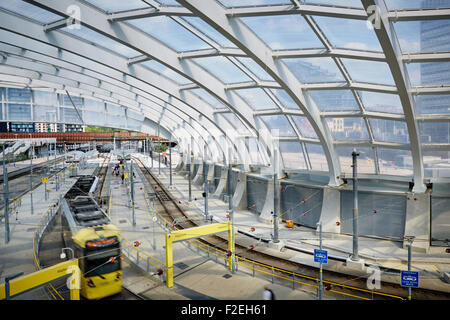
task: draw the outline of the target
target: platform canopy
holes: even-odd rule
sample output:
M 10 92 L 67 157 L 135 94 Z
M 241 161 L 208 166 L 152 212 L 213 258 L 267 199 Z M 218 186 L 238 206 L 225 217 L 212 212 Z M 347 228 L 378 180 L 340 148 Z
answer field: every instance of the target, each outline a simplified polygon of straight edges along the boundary
M 359 150 L 359 173 L 379 178 L 414 181 L 416 191 L 423 191 L 427 182 L 442 181 L 450 177 L 450 0 L 81 0 L 0 0 L 0 85 L 2 89 L 1 121 L 67 123 L 106 126 L 159 134 L 178 141 L 184 151 L 190 143 L 195 156 L 202 157 L 206 144 L 208 160 L 219 162 L 227 161 L 230 145 L 235 162 L 250 165 L 266 165 L 271 164 L 274 147 L 280 151 L 282 168 L 286 171 L 321 171 L 328 175 L 331 186 L 339 184 L 343 176 L 351 173 L 351 151 Z

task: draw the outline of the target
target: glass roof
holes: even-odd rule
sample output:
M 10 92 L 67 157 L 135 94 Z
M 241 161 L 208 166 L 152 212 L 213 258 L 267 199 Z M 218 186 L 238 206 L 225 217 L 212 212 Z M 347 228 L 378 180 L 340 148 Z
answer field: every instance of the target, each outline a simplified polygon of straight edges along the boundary
M 134 124 L 146 118 L 159 122 L 181 142 L 186 136 L 206 139 L 209 133 L 215 141 L 232 140 L 233 135 L 245 136 L 247 149 L 242 151 L 235 142 L 237 152 L 250 152 L 251 162 L 265 163 L 270 160 L 271 139 L 266 139 L 264 130 L 270 130 L 279 140 L 284 170 L 328 171 L 331 182 L 342 172 L 350 172 L 351 152 L 356 147 L 361 153 L 361 172 L 368 175 L 396 176 L 409 180 L 450 178 L 450 173 L 442 163 L 448 163 L 450 151 L 450 19 L 435 14 L 442 8 L 450 8 L 450 0 L 382 0 L 388 24 L 381 29 L 362 17 L 370 1 L 350 0 L 213 0 L 191 1 L 195 8 L 185 9 L 176 0 L 128 1 L 86 0 L 58 0 L 51 9 L 46 2 L 38 0 L 39 6 L 20 0 L 0 0 L 0 80 L 2 109 L 1 121 L 35 119 L 46 121 L 49 117 L 39 113 L 54 114 L 58 107 L 62 120 L 80 122 L 62 87 L 73 93 L 72 100 L 88 114 L 107 112 L 101 121 L 122 128 L 125 124 L 125 110 L 129 109 L 129 123 Z M 73 28 L 64 19 L 71 4 L 80 9 L 82 24 Z M 295 2 L 307 6 L 308 10 L 295 12 Z M 225 153 L 225 145 L 218 142 L 218 148 Z M 33 90 L 23 89 L 28 84 Z

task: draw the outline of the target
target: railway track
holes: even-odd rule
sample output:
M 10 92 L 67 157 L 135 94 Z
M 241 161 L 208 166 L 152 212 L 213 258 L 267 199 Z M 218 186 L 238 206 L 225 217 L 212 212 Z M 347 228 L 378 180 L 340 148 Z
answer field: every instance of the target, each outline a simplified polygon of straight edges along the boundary
M 102 194 L 106 179 L 109 165 L 111 158 L 111 154 L 107 153 L 109 154 L 103 154 L 99 156 L 103 158 L 104 158 L 103 163 L 94 171 L 93 175 L 97 176 L 99 179 L 98 185 L 94 199 L 98 202 L 96 203 L 102 204 Z
M 286 275 L 291 273 L 294 285 L 299 282 L 301 287 L 307 291 L 315 292 L 318 287 L 318 269 L 310 266 L 285 260 L 251 249 L 246 245 L 251 237 L 237 232 L 235 239 L 235 254 L 241 266 L 254 269 L 256 264 L 258 270 L 273 277 L 290 280 Z M 382 291 L 367 289 L 367 278 L 356 278 L 352 276 L 335 272 L 324 270 L 324 293 L 338 299 L 349 298 L 372 300 L 408 299 L 407 289 L 393 283 L 382 282 Z M 159 212 L 161 217 L 172 223 L 172 227 L 176 225 L 178 229 L 192 228 L 199 225 L 196 221 L 192 221 L 185 213 L 186 207 L 181 203 L 173 199 L 171 195 L 157 178 L 147 168 L 140 159 L 133 157 L 151 188 L 153 192 L 149 192 L 149 196 L 153 196 L 158 200 L 155 204 L 157 212 Z M 226 257 L 228 242 L 224 235 L 203 236 L 199 241 L 205 245 L 217 249 Z M 415 299 L 450 299 L 450 293 L 418 288 L 413 290 Z

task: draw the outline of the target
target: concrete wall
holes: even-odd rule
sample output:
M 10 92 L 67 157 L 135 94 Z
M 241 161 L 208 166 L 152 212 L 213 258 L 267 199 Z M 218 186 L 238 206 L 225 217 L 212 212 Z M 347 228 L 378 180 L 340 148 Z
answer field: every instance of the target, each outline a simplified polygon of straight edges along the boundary
M 427 252 L 429 248 L 430 228 L 430 193 L 420 194 L 408 193 L 406 200 L 406 218 L 404 236 L 413 236 L 422 240 L 413 242 L 412 249 L 416 251 Z M 405 241 L 402 246 L 406 247 L 407 241 Z
M 247 174 L 244 172 L 237 172 L 233 171 L 237 175 L 236 180 L 237 178 L 235 189 L 234 187 L 233 200 L 233 208 L 242 209 L 247 209 Z
M 325 232 L 340 233 L 341 229 L 340 224 L 341 224 L 340 217 L 341 199 L 340 192 L 338 189 L 327 187 L 323 188 L 323 201 L 320 219 L 322 222 L 322 231 Z

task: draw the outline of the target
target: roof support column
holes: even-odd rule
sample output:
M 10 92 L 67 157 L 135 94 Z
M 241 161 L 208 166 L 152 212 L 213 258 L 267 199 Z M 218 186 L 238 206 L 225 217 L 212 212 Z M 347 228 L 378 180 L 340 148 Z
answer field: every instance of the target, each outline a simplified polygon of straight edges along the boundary
M 426 187 L 424 183 L 424 170 L 420 144 L 418 126 L 414 115 L 415 109 L 415 102 L 411 94 L 411 87 L 406 68 L 403 62 L 401 50 L 399 42 L 395 34 L 394 29 L 388 18 L 388 10 L 384 0 L 362 0 L 363 5 L 367 12 L 369 20 L 373 23 L 374 29 L 384 52 L 390 69 L 396 85 L 398 89 L 398 93 L 402 104 L 409 135 L 413 164 L 413 171 L 414 187 L 413 191 L 417 193 L 422 193 L 426 191 Z
M 340 174 L 340 166 L 337 154 L 334 150 L 333 142 L 330 134 L 325 127 L 320 117 L 320 113 L 317 107 L 313 104 L 307 102 L 302 89 L 304 86 L 287 67 L 283 62 L 273 57 L 273 51 L 262 41 L 244 24 L 238 18 L 227 16 L 227 12 L 219 3 L 212 1 L 176 0 L 181 4 L 197 15 L 232 42 L 264 69 L 271 76 L 279 83 L 281 88 L 285 90 L 289 95 L 300 107 L 316 132 L 319 139 L 322 144 L 328 164 L 330 177 L 329 185 L 339 185 L 341 182 L 338 177 Z

